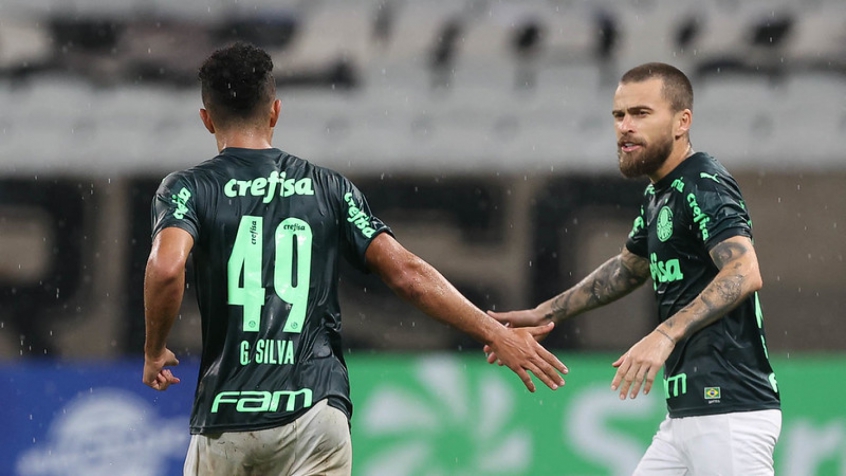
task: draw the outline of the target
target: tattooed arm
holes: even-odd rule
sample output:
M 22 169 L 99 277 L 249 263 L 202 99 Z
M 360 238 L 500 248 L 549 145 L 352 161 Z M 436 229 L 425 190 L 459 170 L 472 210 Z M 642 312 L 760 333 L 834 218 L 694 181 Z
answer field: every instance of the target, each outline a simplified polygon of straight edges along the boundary
M 503 323 L 515 327 L 539 326 L 547 323 L 551 320 L 557 322 L 610 303 L 628 294 L 644 283 L 649 275 L 649 264 L 647 260 L 629 251 L 624 247 L 622 252 L 604 263 L 576 285 L 564 292 L 540 304 L 536 308 L 506 312 L 498 312 L 488 311 L 488 314 Z M 497 362 L 497 356 L 489 346 L 485 346 L 488 363 Z
M 645 282 L 649 275 L 649 264 L 646 259 L 632 253 L 624 248 L 620 254 L 610 259 L 573 287 L 531 309 L 500 313 L 489 311 L 489 314 L 501 322 L 517 327 L 536 326 L 551 320 L 558 322 L 562 320 L 602 306 L 612 302 L 628 294 Z
M 708 286 L 689 304 L 659 326 L 657 330 L 666 334 L 675 342 L 689 336 L 722 317 L 763 286 L 755 251 L 751 241 L 748 237 L 737 236 L 723 241 L 711 250 L 710 255 L 720 271 Z
M 710 254 L 715 264 L 720 270 L 713 280 L 692 302 L 661 324 L 653 331 L 632 347 L 612 365 L 618 368 L 612 383 L 612 390 L 620 389 L 620 398 L 635 398 L 642 384 L 644 395 L 648 393 L 658 373 L 678 341 L 694 333 L 721 318 L 759 289 L 762 285 L 756 254 L 751 241 L 748 237 L 737 236 L 724 240 L 712 249 Z
M 649 275 L 649 264 L 646 259 L 632 253 L 624 248 L 620 254 L 610 259 L 573 287 L 537 307 L 544 316 L 557 322 L 562 320 L 608 304 L 628 294 L 643 284 Z

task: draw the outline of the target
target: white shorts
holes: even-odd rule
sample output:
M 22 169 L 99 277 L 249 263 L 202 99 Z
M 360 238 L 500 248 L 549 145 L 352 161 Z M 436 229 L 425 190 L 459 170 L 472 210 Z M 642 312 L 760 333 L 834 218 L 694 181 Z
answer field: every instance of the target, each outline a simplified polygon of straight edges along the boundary
M 781 430 L 782 415 L 780 410 L 763 410 L 684 418 L 665 418 L 653 440 L 633 474 L 637 476 L 678 476 L 689 475 L 704 476 L 733 475 L 756 476 L 770 476 L 774 475 L 773 452 Z
M 313 475 L 336 476 L 350 476 L 352 463 L 351 440 L 348 419 L 344 413 L 321 400 L 295 421 L 283 426 L 257 431 L 227 432 L 216 435 L 192 435 L 184 466 L 184 476 L 304 476 Z

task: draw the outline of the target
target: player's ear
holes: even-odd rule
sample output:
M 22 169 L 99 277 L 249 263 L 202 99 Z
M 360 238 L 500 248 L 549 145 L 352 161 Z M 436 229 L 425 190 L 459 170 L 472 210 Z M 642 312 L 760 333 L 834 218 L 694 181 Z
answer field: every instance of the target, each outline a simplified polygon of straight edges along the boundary
M 674 134 L 677 138 L 688 134 L 689 131 L 692 124 L 692 112 L 689 108 L 676 113 L 676 129 Z
M 277 99 L 272 104 L 270 120 L 270 127 L 273 128 L 276 126 L 281 110 L 281 100 Z
M 200 117 L 205 127 L 211 134 L 215 134 L 215 127 L 213 122 L 208 112 L 205 108 L 200 108 L 199 113 Z

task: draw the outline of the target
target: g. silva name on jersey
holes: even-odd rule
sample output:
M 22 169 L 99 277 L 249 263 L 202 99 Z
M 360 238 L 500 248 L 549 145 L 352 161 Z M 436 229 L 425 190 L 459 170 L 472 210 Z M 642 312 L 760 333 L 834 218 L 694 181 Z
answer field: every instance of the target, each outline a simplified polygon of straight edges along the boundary
M 241 365 L 248 365 L 252 363 L 259 364 L 286 365 L 295 363 L 294 356 L 294 344 L 292 340 L 268 339 L 258 339 L 252 347 L 250 341 L 245 340 L 240 343 L 240 361 Z

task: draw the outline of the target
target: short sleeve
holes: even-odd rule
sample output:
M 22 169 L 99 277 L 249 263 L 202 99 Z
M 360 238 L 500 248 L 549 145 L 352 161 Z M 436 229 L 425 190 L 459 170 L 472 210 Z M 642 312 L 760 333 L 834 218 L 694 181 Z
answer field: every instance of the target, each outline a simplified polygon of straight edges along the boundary
M 692 189 L 685 197 L 692 222 L 691 226 L 697 237 L 704 245 L 709 250 L 726 239 L 736 236 L 745 236 L 751 238 L 752 234 L 749 216 L 737 186 L 730 178 L 722 177 L 718 180 L 714 180 L 708 176 L 696 182 Z
M 644 207 L 641 205 L 640 213 L 635 219 L 633 223 L 632 229 L 629 234 L 626 243 L 626 248 L 631 252 L 639 256 L 644 257 L 648 257 L 648 238 L 645 219 L 645 214 Z
M 152 228 L 152 236 L 156 236 L 162 229 L 169 227 L 178 227 L 192 235 L 195 241 L 199 239 L 199 228 L 195 190 L 185 176 L 179 173 L 173 173 L 166 177 L 160 185 L 153 199 L 151 208 Z
M 392 233 L 389 227 L 376 217 L 373 214 L 364 195 L 357 189 L 353 183 L 346 178 L 342 178 L 340 182 L 341 190 L 341 206 L 340 221 L 342 244 L 342 249 L 347 260 L 359 270 L 367 271 L 365 256 L 366 251 L 373 239 L 382 232 Z

